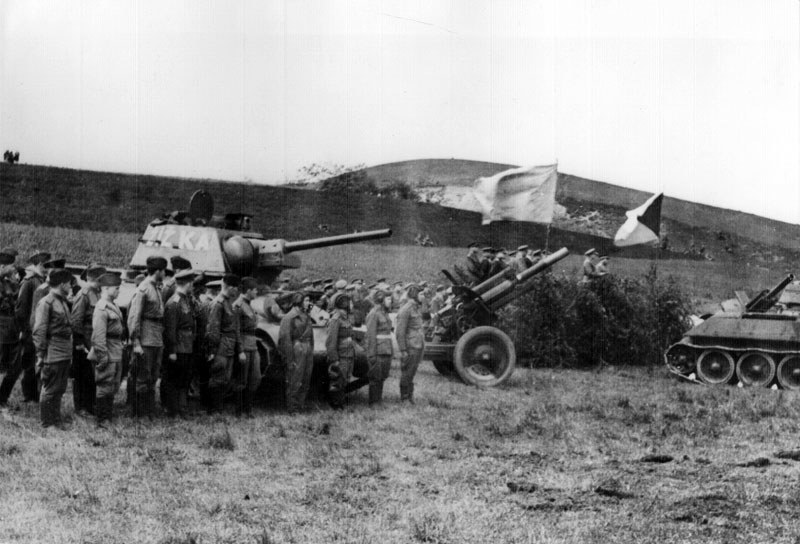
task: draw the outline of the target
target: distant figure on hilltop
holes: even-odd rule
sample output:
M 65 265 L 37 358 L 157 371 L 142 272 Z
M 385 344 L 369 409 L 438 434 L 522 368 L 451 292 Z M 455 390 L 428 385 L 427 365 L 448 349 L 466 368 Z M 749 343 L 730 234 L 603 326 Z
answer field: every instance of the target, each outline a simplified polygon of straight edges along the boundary
M 10 151 L 11 150 L 6 150 L 4 153 L 4 161 L 8 163 L 9 164 L 14 164 L 15 162 L 19 162 L 20 155 L 18 151 L 14 152 Z

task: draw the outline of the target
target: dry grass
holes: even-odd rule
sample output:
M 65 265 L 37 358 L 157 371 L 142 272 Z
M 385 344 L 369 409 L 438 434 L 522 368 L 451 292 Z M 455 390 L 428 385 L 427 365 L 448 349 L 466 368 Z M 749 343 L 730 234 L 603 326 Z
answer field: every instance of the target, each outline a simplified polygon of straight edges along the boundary
M 262 408 L 253 420 L 200 416 L 189 422 L 160 420 L 143 426 L 123 417 L 108 431 L 96 431 L 90 421 L 76 418 L 67 431 L 39 430 L 33 406 L 24 405 L 1 422 L 0 454 L 1 502 L 0 532 L 8 541 L 31 542 L 440 542 L 795 542 L 800 526 L 795 514 L 800 498 L 796 487 L 800 464 L 774 457 L 778 450 L 796 449 L 800 398 L 792 393 L 731 388 L 708 389 L 675 381 L 660 371 L 518 371 L 506 387 L 483 391 L 441 378 L 426 363 L 418 376 L 418 403 L 411 407 L 398 402 L 396 366 L 389 381 L 385 408 L 373 410 L 366 407 L 365 390 L 355 394 L 345 412 L 320 411 L 293 417 Z M 655 452 L 675 458 L 664 464 L 644 463 L 640 459 Z M 768 466 L 750 468 L 736 465 L 761 457 L 769 459 Z

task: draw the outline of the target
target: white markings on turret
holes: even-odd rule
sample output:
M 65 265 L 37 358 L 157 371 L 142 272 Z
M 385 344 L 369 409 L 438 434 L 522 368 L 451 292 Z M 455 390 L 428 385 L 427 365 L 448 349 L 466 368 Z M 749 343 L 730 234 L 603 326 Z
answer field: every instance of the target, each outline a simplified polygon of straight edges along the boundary
M 210 233 L 192 227 L 174 226 L 157 226 L 148 228 L 143 239 L 145 245 L 194 251 L 208 251 L 211 246 L 211 237 Z

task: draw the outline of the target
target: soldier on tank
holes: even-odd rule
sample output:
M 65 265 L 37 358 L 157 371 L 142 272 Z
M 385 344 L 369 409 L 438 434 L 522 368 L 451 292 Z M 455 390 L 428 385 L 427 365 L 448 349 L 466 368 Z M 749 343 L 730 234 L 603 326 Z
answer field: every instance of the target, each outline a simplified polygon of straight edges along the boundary
M 73 301 L 71 316 L 74 346 L 71 372 L 73 380 L 73 385 L 72 389 L 74 409 L 79 415 L 87 413 L 94 414 L 95 404 L 95 385 L 94 375 L 95 371 L 91 361 L 87 360 L 87 354 L 91 348 L 92 324 L 95 307 L 100 298 L 100 288 L 98 282 L 98 278 L 106 273 L 106 269 L 96 264 L 92 264 L 85 269 L 81 276 L 85 284 Z
M 382 404 L 383 385 L 389 374 L 393 352 L 392 335 L 393 329 L 389 314 L 392 302 L 391 294 L 382 290 L 377 290 L 374 295 L 374 305 L 366 317 L 366 353 L 368 365 L 369 391 L 369 402 L 371 406 Z
M 313 368 L 313 331 L 310 317 L 303 305 L 304 297 L 300 294 L 292 294 L 291 299 L 291 309 L 282 320 L 280 325 L 278 347 L 281 356 L 286 365 L 286 407 L 289 414 L 294 414 L 304 409 L 310 386 L 311 375 Z
M 151 256 L 146 259 L 146 277 L 136 289 L 130 304 L 127 322 L 131 341 L 133 346 L 133 360 L 132 369 L 135 374 L 135 386 L 136 390 L 134 412 L 137 417 L 148 416 L 151 420 L 155 411 L 155 383 L 159 376 L 163 353 L 163 328 L 164 304 L 158 288 L 167 267 L 167 260 L 161 257 Z
M 234 382 L 234 393 L 236 397 L 236 415 L 244 415 L 252 418 L 252 411 L 253 397 L 261 382 L 262 376 L 256 335 L 257 316 L 250 303 L 258 296 L 258 283 L 253 277 L 244 277 L 241 282 L 241 293 L 233 304 L 239 322 L 241 341 L 241 351 L 245 356 L 244 360 L 239 363 L 239 371 Z
M 0 384 L 0 405 L 6 405 L 18 378 L 22 375 L 21 386 L 24 400 L 29 403 L 38 401 L 38 392 L 36 380 L 35 359 L 35 349 L 31 333 L 31 318 L 34 314 L 33 298 L 34 292 L 45 282 L 45 263 L 51 259 L 51 254 L 44 252 L 33 255 L 30 259 L 30 264 L 26 269 L 25 277 L 21 281 L 14 309 L 16 326 L 19 332 L 18 339 L 17 354 L 3 380 Z
M 351 308 L 351 299 L 346 295 L 342 293 L 334 295 L 333 302 L 334 310 L 327 327 L 326 351 L 330 383 L 329 390 L 329 402 L 334 409 L 342 409 L 345 401 L 346 388 L 352 374 L 355 355 L 355 342 L 353 336 L 352 324 L 350 316 Z
M 206 340 L 208 351 L 208 358 L 211 363 L 209 382 L 210 413 L 217 413 L 222 411 L 224 394 L 230 386 L 234 363 L 234 359 L 238 353 L 239 364 L 246 362 L 246 355 L 240 351 L 241 347 L 240 327 L 238 321 L 238 317 L 232 306 L 232 302 L 236 299 L 241 281 L 239 276 L 232 274 L 226 274 L 223 278 L 220 292 L 212 303 L 209 315 L 206 331 Z
M 99 300 L 93 310 L 89 358 L 94 363 L 96 398 L 95 412 L 97 427 L 103 427 L 112 421 L 114 397 L 121 386 L 123 347 L 125 335 L 124 316 L 115 303 L 121 283 L 121 278 L 115 274 L 104 273 L 96 280 L 101 291 Z
M 407 291 L 408 300 L 397 315 L 396 337 L 400 351 L 401 369 L 400 390 L 401 400 L 413 403 L 414 385 L 413 381 L 424 351 L 424 342 L 423 319 L 420 311 L 419 296 L 419 286 L 411 285 Z
M 19 284 L 16 277 L 16 269 L 14 265 L 17 255 L 17 250 L 10 248 L 5 248 L 0 253 L 0 372 L 7 372 L 14 363 L 19 343 L 19 331 L 16 324 L 14 311 L 19 289 Z
M 165 304 L 164 313 L 164 369 L 161 375 L 161 401 L 168 417 L 180 416 L 185 419 L 188 408 L 188 394 L 195 342 L 197 321 L 192 301 L 192 291 L 195 274 L 190 270 L 182 269 L 175 274 L 175 289 L 173 294 Z
M 61 412 L 61 400 L 67 386 L 73 348 L 71 314 L 67 301 L 67 296 L 73 280 L 72 273 L 63 269 L 56 269 L 50 272 L 48 281 L 49 293 L 36 305 L 32 337 L 36 352 L 36 366 L 41 377 L 40 420 L 43 427 L 62 425 Z

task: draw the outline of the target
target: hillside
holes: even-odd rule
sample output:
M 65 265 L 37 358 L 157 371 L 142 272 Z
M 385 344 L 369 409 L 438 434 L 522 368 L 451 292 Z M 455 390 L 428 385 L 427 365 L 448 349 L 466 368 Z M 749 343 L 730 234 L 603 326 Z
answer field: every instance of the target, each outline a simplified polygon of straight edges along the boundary
M 436 246 L 463 247 L 473 241 L 498 246 L 515 247 L 521 244 L 553 248 L 565 246 L 578 253 L 595 246 L 602 252 L 615 252 L 610 239 L 623 220 L 625 210 L 645 200 L 645 193 L 561 174 L 557 199 L 564 209 L 550 228 L 536 224 L 503 222 L 481 227 L 478 213 L 363 194 L 323 192 L 293 188 L 218 181 L 108 173 L 39 166 L 1 164 L 0 169 L 0 221 L 5 222 L 109 232 L 141 232 L 148 221 L 169 211 L 185 208 L 191 194 L 200 187 L 214 194 L 217 213 L 244 211 L 255 214 L 254 229 L 272 238 L 303 239 L 391 226 L 395 234 L 389 243 L 412 245 L 419 234 L 429 236 Z M 727 210 L 665 198 L 663 227 L 669 251 L 658 251 L 660 258 L 739 260 L 756 263 L 777 263 L 796 260 L 800 254 L 796 240 L 800 227 Z M 466 184 L 478 177 L 502 171 L 509 165 L 459 160 L 419 160 L 366 168 L 366 175 L 380 184 L 398 180 L 413 184 Z M 624 249 L 618 256 L 654 258 L 658 250 L 647 246 Z

